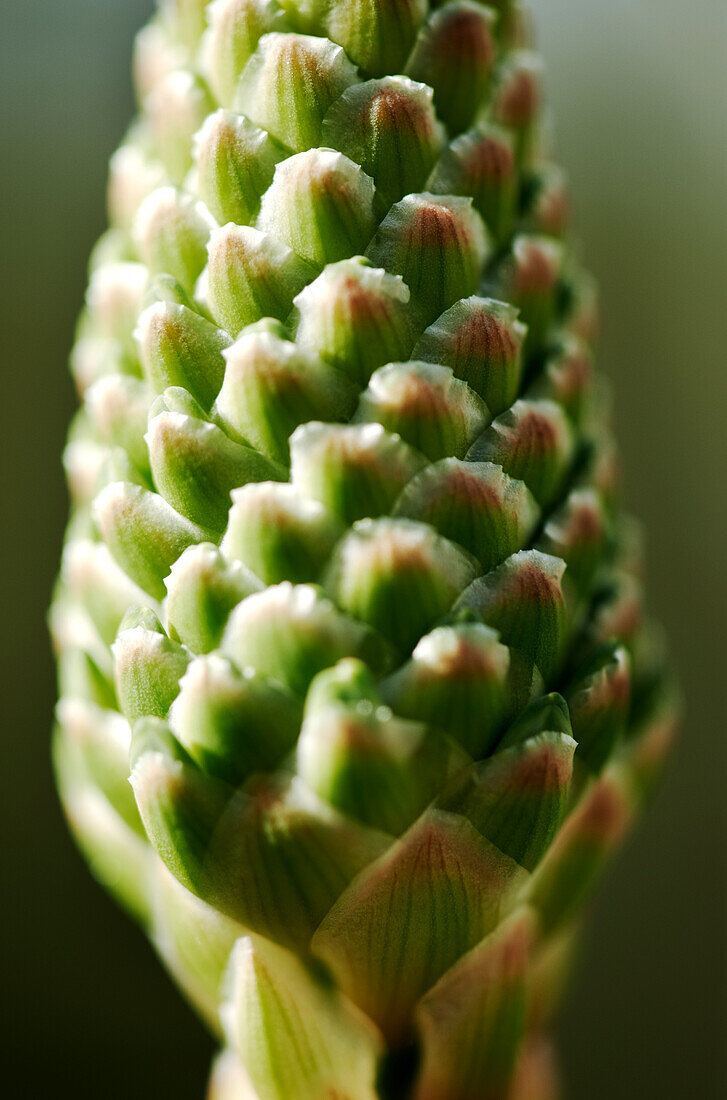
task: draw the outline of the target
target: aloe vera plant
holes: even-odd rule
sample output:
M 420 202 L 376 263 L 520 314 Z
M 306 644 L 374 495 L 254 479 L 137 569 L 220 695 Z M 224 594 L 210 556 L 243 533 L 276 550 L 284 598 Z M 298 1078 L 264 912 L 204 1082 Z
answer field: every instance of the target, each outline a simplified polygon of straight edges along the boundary
M 542 129 L 542 69 L 519 3 L 463 0 L 167 0 L 136 42 L 135 75 L 140 113 L 110 165 L 110 227 L 96 247 L 71 365 L 81 400 L 64 455 L 73 505 L 51 619 L 61 682 L 54 751 L 60 793 L 72 829 L 96 876 L 147 930 L 166 965 L 222 1046 L 209 1091 L 213 1100 L 544 1100 L 556 1093 L 548 1037 L 587 898 L 654 781 L 673 733 L 675 706 L 658 633 L 642 613 L 639 532 L 620 510 L 607 390 L 592 361 L 597 321 L 594 286 L 569 247 L 567 190 Z

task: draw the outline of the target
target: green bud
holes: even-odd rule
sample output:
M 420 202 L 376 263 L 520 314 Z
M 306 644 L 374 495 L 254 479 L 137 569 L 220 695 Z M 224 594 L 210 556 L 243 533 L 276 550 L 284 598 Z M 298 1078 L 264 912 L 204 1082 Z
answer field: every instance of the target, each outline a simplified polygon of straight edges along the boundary
M 289 460 L 289 436 L 298 425 L 314 419 L 346 419 L 352 409 L 355 391 L 348 379 L 320 361 L 309 356 L 294 343 L 286 339 L 281 327 L 266 323 L 247 329 L 225 354 L 226 368 L 224 382 L 215 406 L 216 417 L 225 429 L 252 445 L 275 462 L 287 464 Z
M 472 196 L 475 207 L 482 217 L 495 242 L 502 245 L 507 242 L 513 230 L 517 215 L 518 177 L 513 138 L 507 131 L 493 125 L 483 124 L 456 137 L 444 151 L 429 177 L 427 187 L 432 193 Z
M 209 27 L 204 39 L 202 49 L 204 71 L 208 74 L 212 88 L 219 102 L 225 107 L 231 104 L 241 75 L 263 34 L 271 31 L 284 29 L 285 21 L 282 10 L 274 0 L 212 0 L 207 7 Z
M 173 182 L 181 186 L 192 165 L 192 139 L 212 109 L 213 104 L 206 86 L 202 80 L 187 69 L 178 69 L 169 73 L 155 85 L 145 104 L 145 110 L 155 151 Z
M 219 392 L 225 372 L 225 365 L 222 353 L 231 343 L 230 337 L 204 318 L 183 305 L 176 305 L 161 301 L 147 308 L 140 317 L 136 333 L 140 356 L 147 381 L 155 393 L 161 393 L 170 386 L 180 386 L 189 391 L 204 408 L 209 408 Z
M 456 376 L 464 381 L 483 398 L 492 415 L 497 415 L 511 406 L 518 394 L 522 375 L 522 348 L 527 329 L 517 320 L 517 311 L 507 304 L 473 296 L 456 303 L 449 309 L 422 334 L 411 355 L 416 358 L 450 367 Z
M 479 559 L 485 573 L 525 545 L 538 524 L 540 510 L 523 482 L 509 477 L 496 465 L 448 458 L 430 465 L 414 476 L 404 489 L 395 506 L 394 514 L 427 523 L 448 539 L 462 546 Z
M 599 494 L 593 489 L 573 489 L 562 505 L 549 520 L 538 543 L 538 548 L 549 554 L 562 558 L 567 564 L 570 578 L 580 595 L 588 592 L 605 555 L 608 531 L 604 506 Z
M 320 144 L 321 124 L 329 107 L 357 78 L 355 68 L 340 46 L 327 39 L 288 33 L 273 32 L 263 36 L 242 75 L 235 94 L 234 106 L 258 125 L 267 130 L 291 151 L 300 153 Z
M 206 9 L 208 0 L 160 0 L 160 6 L 163 20 L 170 28 L 171 33 L 191 51 L 195 50 L 206 25 Z
M 219 645 L 230 612 L 240 601 L 262 588 L 261 582 L 238 562 L 227 563 L 214 544 L 200 543 L 189 547 L 174 564 L 165 582 L 168 593 L 166 610 L 170 636 L 180 641 L 195 653 L 207 653 Z
M 206 245 L 215 223 L 203 206 L 184 193 L 167 186 L 158 189 L 147 196 L 138 209 L 133 226 L 133 234 L 141 259 L 152 273 L 166 273 L 172 275 L 189 293 L 193 292 L 196 281 L 205 265 L 207 256 Z
M 531 390 L 532 395 L 556 401 L 562 405 L 574 423 L 580 425 L 587 409 L 593 382 L 593 363 L 591 351 L 583 341 L 572 335 L 567 335 L 559 350 L 547 359 L 543 372 L 535 381 Z
M 388 362 L 407 357 L 411 349 L 413 338 L 408 308 L 409 292 L 401 277 L 390 275 L 382 269 L 372 267 L 362 258 L 357 257 L 326 266 L 322 273 L 299 293 L 294 302 L 297 312 L 296 343 L 305 350 L 319 355 L 327 363 L 353 378 L 358 384 L 365 384 L 374 370 Z
M 434 13 L 420 32 L 407 66 L 407 74 L 418 80 L 426 81 L 433 89 L 437 114 L 453 135 L 465 130 L 475 119 L 483 105 L 489 87 L 496 56 L 496 44 L 494 34 L 495 12 L 469 0 L 454 0 Z
M 595 659 L 585 675 L 567 691 L 567 695 L 573 726 L 573 733 L 578 742 L 577 760 L 583 763 L 589 771 L 597 774 L 602 770 L 626 727 L 631 701 L 631 663 L 627 652 L 623 646 L 609 645 Z
M 424 193 L 407 196 L 393 206 L 380 225 L 366 252 L 371 262 L 394 274 L 402 275 L 411 292 L 413 302 L 424 325 L 430 323 L 458 300 L 475 292 L 479 285 L 483 267 L 489 252 L 489 242 L 484 225 L 470 198 L 439 196 Z
M 332 150 L 315 148 L 291 157 L 276 166 L 273 183 L 263 197 L 257 226 L 290 247 L 299 257 L 318 267 L 346 258 L 363 251 L 374 233 L 374 184 L 370 177 L 350 159 Z
M 566 236 L 569 219 L 569 197 L 565 173 L 557 166 L 547 163 L 531 181 L 527 202 L 526 224 L 532 232 L 559 239 Z
M 478 573 L 478 567 L 473 558 L 459 547 L 436 534 L 431 527 L 404 519 L 359 520 L 334 551 L 326 576 L 326 586 L 338 606 L 372 627 L 404 652 L 410 649 L 427 629 L 450 609 L 456 598 Z
M 189 60 L 188 50 L 176 39 L 168 22 L 155 19 L 140 30 L 134 42 L 133 61 L 133 76 L 137 102 L 140 108 L 157 85 L 162 80 L 171 72 L 184 66 Z
M 189 663 L 190 655 L 183 647 L 169 639 L 155 615 L 149 611 L 146 622 L 136 622 L 135 609 L 131 609 L 121 624 L 113 649 L 117 692 L 121 710 L 131 725 L 138 718 L 149 716 L 165 717 L 179 690 L 179 682 Z
M 165 593 L 164 579 L 179 556 L 189 545 L 206 539 L 208 533 L 180 515 L 160 496 L 129 483 L 117 482 L 105 487 L 93 503 L 93 513 L 101 534 L 113 556 L 130 578 L 146 592 L 158 599 L 162 599 Z
M 115 689 L 108 668 L 102 667 L 108 663 L 102 659 L 100 652 L 78 646 L 63 646 L 58 655 L 58 681 L 59 695 L 61 699 L 82 701 L 104 710 L 112 711 L 118 709 L 118 704 Z
M 533 130 L 540 111 L 542 96 L 542 62 L 538 55 L 526 50 L 516 50 L 511 53 L 498 70 L 494 98 L 491 110 L 495 121 L 514 132 L 517 139 L 518 159 L 521 164 L 529 162 L 532 149 Z
M 159 162 L 149 158 L 145 150 L 139 145 L 130 142 L 121 146 L 112 156 L 110 162 L 107 201 L 110 223 L 127 234 L 131 230 L 138 210 L 148 195 L 162 186 L 165 182 L 165 173 Z
M 398 435 L 389 433 L 379 424 L 345 425 L 310 422 L 297 428 L 290 440 L 291 456 L 291 479 L 296 491 L 322 503 L 330 513 L 340 517 L 347 525 L 365 517 L 375 518 L 389 513 L 402 489 L 425 464 L 425 457 L 405 444 Z
M 93 623 L 101 639 L 108 645 L 115 639 L 120 623 L 130 605 L 146 602 L 145 594 L 114 561 L 108 549 L 104 544 L 84 539 L 76 539 L 68 542 L 64 550 L 61 574 L 64 583 L 75 601 L 82 606 Z
M 413 44 L 417 30 L 425 18 L 427 6 L 425 0 L 399 0 L 394 4 L 383 3 L 379 0 L 362 0 L 353 6 L 345 0 L 326 0 L 324 7 L 326 28 L 332 39 L 340 43 L 354 63 L 367 75 L 376 76 L 402 71 Z
M 377 191 L 377 201 L 383 213 L 405 195 L 422 190 L 443 142 L 443 133 L 433 107 L 431 88 L 401 76 L 392 76 L 351 86 L 333 103 L 323 121 L 322 139 L 325 144 L 340 151 L 360 165 L 374 181 Z
M 261 197 L 272 182 L 275 166 L 285 155 L 284 150 L 267 132 L 259 128 L 244 116 L 221 110 L 208 116 L 195 141 L 195 191 L 221 225 L 230 222 L 247 225 L 254 221 L 259 210 Z
M 390 364 L 376 371 L 360 399 L 355 419 L 359 423 L 378 422 L 391 432 L 399 434 L 406 442 L 424 454 L 432 461 L 452 455 L 462 457 L 475 439 L 480 435 L 491 419 L 487 408 L 481 398 L 462 381 L 455 378 L 451 369 L 433 363 L 410 362 Z
M 209 245 L 209 261 L 200 281 L 199 291 L 206 301 L 214 320 L 234 336 L 239 335 L 243 328 L 267 316 L 284 321 L 290 313 L 294 298 L 310 279 L 310 268 L 280 241 L 251 227 L 227 225 L 211 234 Z
M 510 476 L 525 482 L 535 498 L 543 507 L 547 507 L 559 494 L 573 461 L 575 449 L 575 438 L 573 430 L 561 406 L 545 400 L 533 401 L 520 400 L 494 420 L 492 424 L 476 441 L 467 453 L 468 461 L 491 462 L 501 466 Z
M 122 447 L 136 467 L 145 473 L 149 468 L 149 457 L 144 437 L 146 430 L 149 408 L 153 395 L 146 382 L 128 376 L 113 374 L 100 379 L 89 388 L 85 395 L 85 406 L 94 429 L 100 439 L 110 447 Z
M 520 235 L 513 242 L 511 255 L 503 261 L 500 274 L 500 283 L 503 297 L 510 301 L 520 310 L 521 318 L 528 330 L 526 345 L 527 354 L 531 356 L 544 351 L 560 306 L 560 295 L 565 258 L 563 245 L 552 238 Z
M 509 728 L 498 746 L 502 749 L 518 745 L 536 738 L 545 733 L 559 733 L 573 740 L 573 732 L 568 704 L 560 694 L 553 692 L 535 699 L 520 713 L 515 721 Z
M 252 773 L 273 771 L 295 745 L 301 721 L 300 704 L 295 697 L 274 681 L 247 668 L 241 672 L 228 660 L 217 653 L 192 660 L 181 681 L 179 693 L 171 707 L 170 722 L 181 743 L 205 772 L 236 786 L 243 783 Z
M 128 349 L 133 350 L 133 331 L 148 283 L 148 272 L 142 263 L 127 262 L 106 263 L 95 270 L 91 276 L 86 296 L 86 301 L 91 321 L 98 335 L 118 341 Z

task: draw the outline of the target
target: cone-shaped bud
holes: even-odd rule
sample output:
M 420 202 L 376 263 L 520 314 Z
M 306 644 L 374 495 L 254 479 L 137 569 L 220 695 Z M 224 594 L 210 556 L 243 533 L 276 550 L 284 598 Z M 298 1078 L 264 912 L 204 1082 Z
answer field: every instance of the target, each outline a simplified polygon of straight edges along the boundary
M 505 1096 L 526 1023 L 526 982 L 536 930 L 533 912 L 523 908 L 515 913 L 460 960 L 423 998 L 415 1013 L 422 1051 L 422 1061 L 413 1095 L 416 1100 L 484 1100 L 501 1100 Z
M 486 623 L 499 631 L 503 642 L 521 653 L 535 664 L 547 682 L 557 670 L 562 660 L 568 619 L 562 582 L 565 566 L 561 560 L 533 550 L 517 552 L 491 573 L 474 581 L 461 597 L 458 607 L 471 609 Z
M 66 699 L 83 701 L 105 710 L 113 711 L 119 708 L 113 681 L 108 672 L 96 659 L 97 655 L 105 666 L 101 651 L 97 650 L 95 654 L 89 649 L 78 646 L 66 647 L 61 648 L 58 657 L 58 687 L 61 700 Z
M 562 558 L 567 564 L 570 579 L 580 594 L 587 593 L 604 556 L 608 531 L 603 501 L 594 489 L 573 489 L 560 509 L 550 518 L 538 543 L 538 548 L 549 554 Z
M 457 597 L 479 572 L 477 564 L 472 557 L 456 545 L 441 537 L 429 526 L 404 519 L 359 520 L 335 550 L 327 573 L 326 586 L 338 606 L 369 625 L 403 651 L 410 649 L 421 635 L 449 610 Z
M 303 349 L 319 355 L 326 362 L 340 370 L 362 385 L 366 383 L 374 370 L 388 362 L 404 358 L 409 354 L 413 341 L 408 305 L 410 296 L 407 288 L 400 276 L 392 276 L 380 268 L 373 268 L 362 258 L 356 257 L 330 265 L 296 297 L 297 321 L 296 343 Z
M 185 994 L 202 1014 L 214 1033 L 220 1032 L 219 1005 L 223 978 L 235 943 L 246 931 L 237 923 L 203 902 L 178 882 L 162 863 L 157 861 L 153 887 L 154 945 Z
M 294 486 L 288 483 L 264 482 L 235 490 L 226 533 L 222 545 L 222 550 L 227 559 L 240 561 L 268 586 L 287 580 L 297 583 L 317 580 L 330 552 L 342 533 L 342 523 L 319 502 L 302 497 Z
M 489 87 L 496 56 L 495 25 L 496 17 L 493 11 L 469 0 L 454 0 L 434 13 L 420 32 L 407 66 L 407 74 L 417 80 L 426 81 L 433 89 L 437 114 L 453 135 L 467 129 L 479 113 Z
M 152 410 L 147 437 L 152 472 L 157 490 L 180 514 L 214 532 L 224 532 L 231 503 L 230 493 L 233 488 L 283 475 L 278 467 L 254 449 L 233 441 L 217 426 L 199 417 L 190 416 L 164 405 L 174 403 L 171 396 L 167 403 L 161 397 Z
M 500 743 L 500 749 L 519 745 L 544 733 L 559 733 L 570 739 L 574 739 L 569 709 L 565 699 L 559 694 L 554 692 L 535 699 L 522 712 L 508 729 Z
M 149 24 L 141 29 L 134 42 L 133 59 L 133 79 L 138 105 L 142 106 L 157 84 L 171 72 L 184 66 L 189 60 L 189 55 L 183 44 L 174 36 L 167 21 L 153 20 Z
M 240 671 L 226 658 L 216 653 L 194 659 L 180 682 L 180 691 L 170 712 L 170 723 L 181 743 L 205 772 L 238 787 L 253 773 L 273 771 L 293 747 L 300 727 L 301 714 L 299 701 L 278 683 L 249 669 Z
M 473 765 L 454 778 L 437 800 L 440 809 L 463 815 L 485 838 L 527 870 L 533 871 L 550 845 L 560 826 L 566 807 L 570 786 L 576 741 L 565 734 L 549 731 L 499 752 L 487 761 Z
M 287 950 L 255 936 L 241 939 L 234 949 L 226 981 L 227 997 L 221 1011 L 229 1044 L 237 1051 L 260 1100 L 320 1100 L 324 1095 L 349 1100 L 376 1100 L 375 1077 L 381 1042 L 372 1024 L 312 969 Z
M 140 311 L 148 280 L 148 272 L 143 264 L 128 261 L 103 264 L 92 273 L 85 298 L 90 318 L 99 335 L 116 340 L 133 349 L 133 333 L 137 317 Z
M 339 517 L 348 525 L 364 517 L 376 517 L 389 513 L 404 486 L 425 464 L 424 456 L 410 447 L 397 435 L 389 433 L 378 423 L 359 425 L 334 425 L 312 422 L 297 428 L 290 441 L 293 487 L 307 497 L 321 502 L 329 512 Z
M 320 144 L 322 121 L 331 104 L 357 79 L 355 68 L 340 46 L 327 39 L 288 33 L 273 32 L 263 36 L 242 75 L 234 99 L 235 108 L 246 114 L 253 122 L 267 130 L 292 152 L 302 152 Z
M 203 317 L 184 306 L 162 301 L 148 307 L 141 315 L 136 333 L 140 356 L 146 378 L 154 393 L 159 394 L 171 386 L 180 386 L 188 391 L 208 410 L 218 393 L 225 373 L 225 365 L 221 352 L 231 344 L 229 336 Z
M 159 5 L 161 9 L 163 22 L 168 25 L 173 36 L 189 50 L 195 51 L 206 25 L 206 9 L 208 0 L 161 0 Z
M 89 386 L 98 379 L 114 373 L 139 377 L 141 373 L 137 355 L 124 350 L 123 346 L 117 341 L 107 338 L 80 334 L 71 354 L 70 363 L 72 373 L 78 394 L 81 398 Z
M 361 396 L 355 420 L 364 423 L 378 422 L 391 432 L 399 434 L 405 441 L 434 461 L 451 456 L 461 457 L 490 421 L 490 414 L 482 399 L 463 382 L 457 379 L 450 368 L 427 362 L 391 363 L 376 371 L 370 380 L 368 388 Z
M 538 522 L 540 510 L 525 484 L 504 474 L 501 467 L 488 463 L 468 462 L 449 457 L 426 467 L 409 482 L 396 503 L 394 514 L 427 523 L 448 539 L 464 547 L 479 559 L 484 572 L 488 572 L 526 544 Z
M 380 649 L 365 626 L 341 612 L 313 586 L 283 583 L 246 598 L 232 613 L 222 640 L 222 649 L 242 668 L 249 666 L 278 680 L 299 694 L 305 694 L 311 681 L 316 674 L 344 657 L 353 656 L 372 660 Z
M 155 152 L 164 166 L 169 177 L 177 184 L 181 184 L 192 165 L 192 139 L 212 109 L 213 105 L 208 89 L 201 79 L 187 69 L 177 69 L 167 75 L 156 84 L 145 104 L 145 111 Z
M 366 75 L 377 76 L 402 70 L 412 47 L 417 30 L 425 17 L 427 6 L 425 0 L 397 0 L 395 4 L 382 3 L 377 0 L 365 0 L 352 4 L 346 0 L 327 0 L 325 6 L 325 25 L 330 37 L 341 44 L 350 58 Z
M 326 915 L 312 940 L 313 951 L 327 963 L 341 987 L 381 1028 L 392 1046 L 406 1041 L 412 1034 L 414 1004 L 452 965 L 495 927 L 513 892 L 523 883 L 525 872 L 482 837 L 466 819 L 431 809 L 383 856 L 358 876 Z
M 527 163 L 531 151 L 533 130 L 540 111 L 542 96 L 542 61 L 538 55 L 526 50 L 511 52 L 498 71 L 492 109 L 492 115 L 497 122 L 514 131 L 517 136 L 519 160 Z
M 202 205 L 183 193 L 171 187 L 162 187 L 150 194 L 140 206 L 134 221 L 133 234 L 141 259 L 152 273 L 164 273 L 172 275 L 190 294 L 207 260 L 207 241 L 215 223 Z
M 373 181 L 358 165 L 340 153 L 326 149 L 313 149 L 296 154 L 276 166 L 273 182 L 263 197 L 257 227 L 277 238 L 303 259 L 319 267 L 364 251 L 375 229 Z
M 568 228 L 569 218 L 569 195 L 565 174 L 560 167 L 548 163 L 530 182 L 526 203 L 526 223 L 532 232 L 558 238 L 564 237 Z
M 433 107 L 431 88 L 400 75 L 351 86 L 334 102 L 323 121 L 322 140 L 327 146 L 339 150 L 361 166 L 374 181 L 377 192 L 377 201 L 383 213 L 405 195 L 422 190 L 436 160 L 443 141 L 442 130 Z
M 574 735 L 578 742 L 578 759 L 592 772 L 599 773 L 605 765 L 619 739 L 624 732 L 629 714 L 631 691 L 631 676 L 629 655 L 623 646 L 610 645 L 596 657 L 586 675 L 575 684 L 567 693 Z
M 450 764 L 450 747 L 445 738 L 421 724 L 397 717 L 383 704 L 368 669 L 358 661 L 348 660 L 320 674 L 312 683 L 306 701 L 305 714 L 297 750 L 298 773 L 316 795 L 349 817 L 387 833 L 398 835 L 411 825 L 435 795 Z
M 131 579 L 146 592 L 161 600 L 165 594 L 164 580 L 176 560 L 187 547 L 208 537 L 208 533 L 179 514 L 160 496 L 131 483 L 115 482 L 103 489 L 93 504 L 94 517 L 104 541 L 118 563 Z
M 520 400 L 494 420 L 490 427 L 474 442 L 467 455 L 468 460 L 475 462 L 491 462 L 501 466 L 510 476 L 525 482 L 535 498 L 545 508 L 558 496 L 572 463 L 575 449 L 575 438 L 573 429 L 561 406 L 545 400 Z
M 179 682 L 190 661 L 190 654 L 180 645 L 168 637 L 155 614 L 147 609 L 131 608 L 122 621 L 117 638 L 112 647 L 114 658 L 117 693 L 121 710 L 131 725 L 139 718 L 150 716 L 165 717 L 179 690 Z
M 607 771 L 585 793 L 564 824 L 533 879 L 528 892 L 528 901 L 538 910 L 544 932 L 549 933 L 574 915 L 596 883 L 605 864 L 626 830 L 634 808 L 620 777 Z
M 105 544 L 83 539 L 76 539 L 69 542 L 64 549 L 61 574 L 63 581 L 72 597 L 87 613 L 103 642 L 109 645 L 115 638 L 121 621 L 129 605 L 145 603 L 145 593 L 137 587 L 113 559 Z
M 433 193 L 471 196 L 476 207 L 496 243 L 505 244 L 513 229 L 517 213 L 518 177 L 513 138 L 508 132 L 496 126 L 484 125 L 457 136 L 443 152 L 427 183 L 428 189 Z
M 246 225 L 254 221 L 259 210 L 261 197 L 272 182 L 275 166 L 286 154 L 280 145 L 265 131 L 257 127 L 246 117 L 222 110 L 209 115 L 195 141 L 196 193 L 221 225 L 230 222 Z
M 509 710 L 508 681 L 511 663 L 509 650 L 500 643 L 496 632 L 479 623 L 463 623 L 437 628 L 418 642 L 410 660 L 380 685 L 384 698 L 398 714 L 436 725 L 456 739 L 470 755 L 477 759 L 487 755 L 495 743 Z
M 107 464 L 112 452 L 106 447 L 98 444 L 89 439 L 79 438 L 68 442 L 64 449 L 62 458 L 65 475 L 72 506 L 77 510 L 85 507 L 90 503 L 102 484 L 106 483 L 102 479 L 107 469 Z M 130 481 L 137 479 L 129 476 Z
M 164 273 L 154 276 L 151 280 L 145 296 L 144 307 L 150 307 L 160 303 L 165 303 L 172 306 L 183 306 L 191 312 L 204 317 L 208 316 L 192 296 L 173 275 Z
M 131 736 L 128 724 L 118 713 L 77 699 L 62 698 L 57 705 L 57 718 L 63 736 L 67 743 L 66 752 L 74 754 L 79 773 L 92 782 L 127 826 L 143 836 L 143 830 L 128 779 L 129 770 L 128 763 Z
M 592 348 L 595 344 L 599 334 L 600 322 L 599 295 L 597 282 L 593 276 L 581 269 L 577 269 L 568 282 L 568 291 L 569 305 L 566 318 L 568 331 L 582 340 Z
M 215 321 L 236 337 L 244 327 L 268 317 L 285 320 L 290 312 L 293 300 L 310 278 L 310 268 L 295 253 L 273 237 L 248 226 L 227 225 L 211 234 L 209 245 L 209 261 L 201 279 L 199 289 Z
M 308 355 L 287 339 L 281 326 L 270 323 L 262 323 L 244 332 L 225 354 L 226 366 L 225 380 L 215 406 L 216 415 L 224 427 L 275 461 L 287 464 L 289 460 L 289 436 L 298 425 L 313 420 L 346 419 L 352 409 L 355 392 L 351 382 L 344 376 L 318 359 Z
M 518 395 L 522 373 L 522 348 L 527 329 L 517 321 L 517 311 L 508 304 L 472 296 L 456 303 L 432 324 L 421 336 L 412 353 L 414 358 L 447 366 L 482 397 L 493 417 L 510 407 Z
M 220 103 L 225 107 L 231 104 L 241 75 L 248 61 L 254 52 L 261 37 L 268 32 L 285 29 L 285 21 L 282 10 L 274 0 L 214 0 L 207 7 L 209 27 L 203 40 L 202 51 L 205 72 L 209 78 L 212 89 Z
M 545 348 L 560 305 L 560 294 L 565 257 L 563 244 L 548 237 L 521 235 L 514 240 L 511 255 L 504 260 L 500 274 L 500 283 L 503 296 L 520 310 L 521 318 L 528 328 L 526 347 L 528 355 L 540 353 Z
M 165 581 L 168 592 L 166 612 L 170 636 L 180 641 L 195 653 L 207 653 L 218 646 L 228 618 L 233 608 L 246 597 L 261 589 L 261 582 L 238 562 L 227 563 L 214 544 L 203 543 L 189 547 L 173 565 L 169 576 Z
M 627 573 L 619 571 L 611 575 L 596 594 L 596 599 L 590 629 L 590 636 L 595 646 L 617 639 L 628 645 L 632 644 L 644 622 L 643 590 L 640 581 Z
M 109 179 L 107 193 L 107 203 L 111 225 L 127 232 L 131 230 L 138 210 L 147 196 L 165 183 L 165 174 L 163 168 L 157 161 L 150 159 L 142 147 L 131 142 L 120 147 L 111 157 L 109 169 Z
M 541 397 L 555 401 L 561 404 L 577 426 L 582 422 L 587 407 L 593 380 L 593 364 L 592 355 L 587 345 L 577 337 L 569 335 L 565 339 L 560 349 L 547 360 L 542 374 L 536 380 L 531 391 L 533 396 Z
M 85 395 L 85 406 L 95 432 L 102 441 L 110 446 L 123 448 L 135 466 L 142 471 L 149 470 L 149 457 L 144 437 L 147 425 L 149 407 L 153 396 L 149 386 L 143 381 L 127 376 L 113 374 L 99 380 L 88 389 Z
M 402 275 L 412 294 L 412 301 L 423 324 L 429 324 L 458 300 L 475 292 L 479 286 L 482 269 L 489 252 L 489 243 L 485 227 L 470 198 L 441 196 L 423 193 L 407 196 L 393 206 L 380 225 L 366 253 L 371 261 L 392 273 Z

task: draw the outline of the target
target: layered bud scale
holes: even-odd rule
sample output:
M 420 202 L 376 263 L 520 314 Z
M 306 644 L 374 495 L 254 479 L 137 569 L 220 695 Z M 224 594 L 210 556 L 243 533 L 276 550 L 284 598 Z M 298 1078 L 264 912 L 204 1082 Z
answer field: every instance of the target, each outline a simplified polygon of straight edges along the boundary
M 71 365 L 81 400 L 65 456 L 73 509 L 51 619 L 61 679 L 55 745 L 58 784 L 70 824 L 96 875 L 146 929 L 170 971 L 224 1047 L 209 1085 L 212 1100 L 542 1100 L 555 1088 L 546 1037 L 587 896 L 655 779 L 672 735 L 675 708 L 657 633 L 644 617 L 634 525 L 620 514 L 607 398 L 593 365 L 595 294 L 569 248 L 565 180 L 549 160 L 541 116 L 541 73 L 518 2 L 458 0 L 161 0 L 157 17 L 138 38 L 135 67 L 140 113 L 111 164 L 110 228 L 97 247 Z

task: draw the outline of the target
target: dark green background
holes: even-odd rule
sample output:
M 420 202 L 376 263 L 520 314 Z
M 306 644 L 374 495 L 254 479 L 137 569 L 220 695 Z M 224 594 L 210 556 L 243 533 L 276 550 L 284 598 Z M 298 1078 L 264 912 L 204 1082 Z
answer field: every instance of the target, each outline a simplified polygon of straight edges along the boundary
M 725 1030 L 725 687 L 727 408 L 727 5 L 707 0 L 537 0 L 560 158 L 570 170 L 585 258 L 602 283 L 605 320 L 602 361 L 614 381 L 628 504 L 649 527 L 650 602 L 668 628 L 685 689 L 688 712 L 681 742 L 656 805 L 610 876 L 594 915 L 577 982 L 561 1027 L 562 1054 L 572 1100 L 720 1099 L 727 1094 L 727 1076 L 719 1045 Z M 11 1097 L 201 1100 L 210 1047 L 140 936 L 93 884 L 66 835 L 52 789 L 47 753 L 54 684 L 43 619 L 58 555 L 66 504 L 59 455 L 74 400 L 66 366 L 74 318 L 83 297 L 86 256 L 104 224 L 103 196 L 107 159 L 130 116 L 129 58 L 132 35 L 152 6 L 148 0 L 3 0 L 0 4 L 0 166 L 2 438 L 0 573 L 2 584 L 3 761 L 0 781 L 2 822 L 2 1004 L 8 1015 L 0 1073 Z

